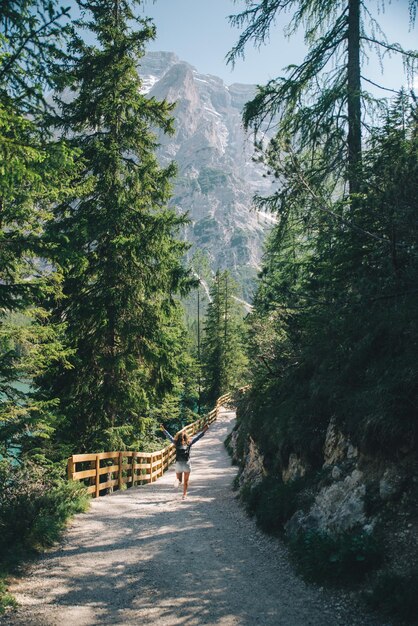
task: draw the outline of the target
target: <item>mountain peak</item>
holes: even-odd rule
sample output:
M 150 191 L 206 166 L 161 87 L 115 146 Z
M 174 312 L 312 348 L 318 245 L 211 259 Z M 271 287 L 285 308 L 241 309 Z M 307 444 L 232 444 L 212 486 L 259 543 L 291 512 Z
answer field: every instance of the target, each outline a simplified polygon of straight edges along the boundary
M 139 71 L 143 81 L 144 91 L 157 98 L 177 102 L 174 112 L 176 133 L 173 137 L 160 137 L 159 159 L 163 165 L 175 159 L 178 166 L 178 176 L 174 188 L 173 203 L 179 210 L 188 212 L 191 221 L 183 236 L 192 243 L 191 255 L 195 248 L 203 249 L 207 254 L 213 270 L 229 268 L 244 287 L 244 294 L 248 300 L 254 278 L 259 267 L 267 219 L 252 209 L 254 193 L 271 193 L 271 182 L 267 180 L 261 167 L 252 160 L 253 149 L 251 141 L 242 126 L 242 110 L 245 103 L 252 98 L 255 92 L 255 86 L 235 83 L 228 88 L 220 77 L 201 73 L 191 65 L 170 52 L 150 52 L 143 58 Z
M 140 64 L 141 74 L 154 74 L 160 78 L 170 67 L 180 61 L 179 57 L 175 53 L 163 51 L 156 52 L 147 52 L 141 60 Z

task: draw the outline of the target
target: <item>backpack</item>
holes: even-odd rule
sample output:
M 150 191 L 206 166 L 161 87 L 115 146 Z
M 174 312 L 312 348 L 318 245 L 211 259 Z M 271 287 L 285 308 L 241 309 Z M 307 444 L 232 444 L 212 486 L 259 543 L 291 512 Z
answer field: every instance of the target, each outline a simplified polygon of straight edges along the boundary
M 186 464 L 189 460 L 190 450 L 190 446 L 185 447 L 181 446 L 176 446 L 176 461 L 181 462 L 186 462 Z

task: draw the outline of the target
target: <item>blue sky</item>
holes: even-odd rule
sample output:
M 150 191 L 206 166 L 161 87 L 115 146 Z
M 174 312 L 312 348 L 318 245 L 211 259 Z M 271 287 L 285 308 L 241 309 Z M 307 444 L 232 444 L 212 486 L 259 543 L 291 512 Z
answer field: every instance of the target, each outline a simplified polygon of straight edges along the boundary
M 139 14 L 153 18 L 157 28 L 157 39 L 147 49 L 175 52 L 179 57 L 195 66 L 200 72 L 212 74 L 220 77 L 228 84 L 237 82 L 262 84 L 279 75 L 282 68 L 288 64 L 298 62 L 302 59 L 304 46 L 301 35 L 293 36 L 290 41 L 282 35 L 282 27 L 276 26 L 272 33 L 270 44 L 258 50 L 248 46 L 245 61 L 239 60 L 234 69 L 226 65 L 225 56 L 238 39 L 239 31 L 228 24 L 227 16 L 238 11 L 244 4 L 243 0 L 234 3 L 233 0 L 145 0 Z M 383 8 L 381 0 L 371 0 L 369 4 L 390 41 L 395 41 L 410 49 L 418 49 L 418 29 L 416 25 L 413 31 L 409 31 L 408 0 L 392 0 Z M 384 60 L 385 72 L 383 78 L 378 61 L 371 55 L 365 72 L 369 78 L 388 87 L 398 89 L 406 81 L 401 62 L 393 58 Z

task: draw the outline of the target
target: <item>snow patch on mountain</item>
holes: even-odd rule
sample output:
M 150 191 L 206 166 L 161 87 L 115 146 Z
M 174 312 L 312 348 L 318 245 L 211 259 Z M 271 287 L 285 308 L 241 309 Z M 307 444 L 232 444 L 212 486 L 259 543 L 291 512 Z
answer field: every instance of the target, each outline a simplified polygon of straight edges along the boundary
M 148 75 L 142 79 L 142 83 L 141 92 L 143 94 L 147 94 L 152 88 L 159 79 L 157 76 L 152 75 Z

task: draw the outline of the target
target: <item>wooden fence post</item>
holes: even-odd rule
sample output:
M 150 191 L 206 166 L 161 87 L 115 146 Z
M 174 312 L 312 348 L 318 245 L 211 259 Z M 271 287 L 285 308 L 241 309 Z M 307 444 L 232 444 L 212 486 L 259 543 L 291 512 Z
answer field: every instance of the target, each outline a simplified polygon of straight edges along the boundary
M 153 466 L 152 468 L 153 462 L 153 455 L 151 452 L 150 461 L 150 477 L 149 482 L 152 483 L 153 477 Z
M 98 498 L 100 493 L 100 459 L 98 454 L 96 455 L 95 464 L 95 472 L 96 470 L 95 479 L 95 497 Z
M 73 457 L 69 457 L 68 462 L 67 468 L 67 472 L 68 480 L 73 480 L 74 468 L 74 466 Z
M 119 452 L 118 465 L 118 489 L 121 490 L 122 488 L 123 481 L 122 480 L 123 456 L 123 452 Z
M 136 470 L 135 468 L 137 456 L 137 452 L 135 451 L 132 456 L 132 465 L 131 469 L 132 481 L 132 485 L 130 486 L 134 487 L 135 483 L 136 474 Z

